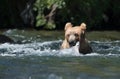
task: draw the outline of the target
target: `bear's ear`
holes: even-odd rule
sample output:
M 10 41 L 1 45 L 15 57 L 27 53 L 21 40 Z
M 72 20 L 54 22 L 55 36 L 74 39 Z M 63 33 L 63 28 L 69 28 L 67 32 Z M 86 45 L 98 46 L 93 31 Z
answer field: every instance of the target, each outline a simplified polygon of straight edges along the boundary
M 83 34 L 85 34 L 86 28 L 86 24 L 85 23 L 81 23 L 80 28 L 81 29 Z
M 67 23 L 66 24 L 64 29 L 66 32 L 67 29 L 72 27 L 73 25 L 69 22 Z
M 81 23 L 80 27 L 82 30 L 86 30 L 86 24 L 85 23 Z

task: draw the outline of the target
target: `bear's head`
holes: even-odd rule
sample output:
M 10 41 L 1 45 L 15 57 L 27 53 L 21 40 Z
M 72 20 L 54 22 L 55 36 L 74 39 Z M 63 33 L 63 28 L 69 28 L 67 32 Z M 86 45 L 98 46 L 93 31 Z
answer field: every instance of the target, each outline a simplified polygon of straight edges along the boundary
M 72 27 L 74 26 L 69 22 L 67 24 L 66 22 L 65 29 L 65 38 L 69 44 L 70 48 L 71 46 L 75 46 L 78 41 L 85 40 L 85 36 L 86 24 L 85 23 L 81 23 L 81 25 L 80 26 L 76 26 Z

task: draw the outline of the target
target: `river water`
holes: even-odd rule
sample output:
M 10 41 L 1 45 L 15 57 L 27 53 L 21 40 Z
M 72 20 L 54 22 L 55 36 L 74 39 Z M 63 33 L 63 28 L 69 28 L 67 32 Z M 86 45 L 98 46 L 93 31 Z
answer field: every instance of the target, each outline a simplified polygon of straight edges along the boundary
M 3 33 L 4 34 L 8 36 L 13 38 L 16 41 L 22 41 L 19 43 L 20 42 L 12 44 L 8 43 L 4 43 L 0 45 L 0 79 L 120 79 L 120 40 L 112 41 L 107 41 L 103 42 L 99 41 L 89 41 L 93 49 L 93 52 L 90 54 L 83 55 L 75 52 L 70 49 L 62 50 L 60 50 L 60 46 L 62 42 L 61 36 L 60 38 L 59 36 L 58 38 L 58 32 L 57 32 L 51 36 L 49 34 L 51 33 L 44 33 L 44 35 L 43 36 L 41 32 L 19 30 L 13 29 L 15 30 L 8 30 Z

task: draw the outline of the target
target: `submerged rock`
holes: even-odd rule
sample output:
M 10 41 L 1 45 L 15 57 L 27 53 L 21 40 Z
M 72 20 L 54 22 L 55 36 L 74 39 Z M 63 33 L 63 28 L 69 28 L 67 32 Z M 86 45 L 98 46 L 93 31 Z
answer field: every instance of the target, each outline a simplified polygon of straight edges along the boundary
M 14 43 L 14 39 L 13 41 L 10 37 L 3 35 L 0 34 L 0 43 L 6 43 L 6 42 L 10 43 Z

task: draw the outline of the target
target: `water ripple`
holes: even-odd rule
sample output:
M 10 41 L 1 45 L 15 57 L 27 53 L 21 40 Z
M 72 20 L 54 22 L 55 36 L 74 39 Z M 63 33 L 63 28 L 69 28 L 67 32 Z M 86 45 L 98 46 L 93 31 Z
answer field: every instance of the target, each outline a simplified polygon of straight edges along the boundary
M 62 41 L 60 40 L 55 40 L 57 41 L 53 41 L 37 42 L 33 43 L 21 44 L 13 44 L 5 43 L 0 45 L 0 56 L 27 56 L 31 55 L 44 56 L 120 56 L 120 41 L 105 42 L 95 41 L 90 42 L 91 45 L 93 49 L 93 52 L 89 54 L 84 55 L 79 53 L 78 54 L 78 50 L 77 52 L 74 47 L 69 49 L 60 50 L 60 46 Z

